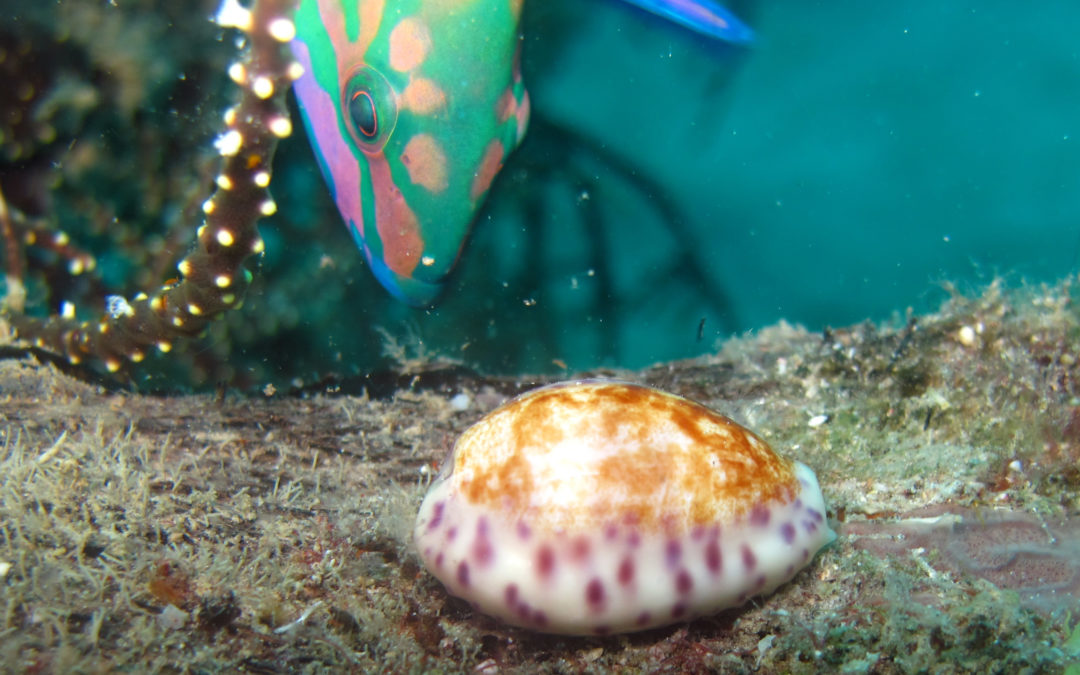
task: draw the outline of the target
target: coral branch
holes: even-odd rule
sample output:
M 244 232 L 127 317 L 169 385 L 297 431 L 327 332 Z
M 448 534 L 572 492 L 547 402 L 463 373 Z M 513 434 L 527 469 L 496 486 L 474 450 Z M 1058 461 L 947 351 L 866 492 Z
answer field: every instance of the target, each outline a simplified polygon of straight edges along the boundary
M 42 319 L 25 316 L 9 303 L 10 321 L 20 341 L 66 357 L 73 365 L 98 358 L 109 372 L 116 372 L 127 362 L 140 362 L 152 346 L 167 353 L 176 339 L 199 335 L 211 320 L 240 305 L 252 275 L 243 265 L 250 256 L 262 253 L 264 245 L 256 226 L 259 219 L 274 213 L 276 207 L 268 192 L 273 154 L 279 140 L 290 135 L 292 127 L 284 105 L 285 92 L 300 73 L 299 66 L 288 57 L 285 48 L 295 32 L 290 19 L 296 0 L 257 0 L 249 11 L 233 0 L 225 0 L 216 19 L 221 26 L 241 29 L 251 43 L 244 60 L 231 66 L 229 75 L 242 89 L 239 103 L 225 113 L 226 130 L 214 143 L 225 160 L 213 195 L 202 205 L 206 218 L 199 230 L 195 248 L 178 266 L 182 278 L 177 284 L 165 285 L 150 295 L 140 294 L 130 301 L 114 296 L 107 299 L 105 316 L 95 321 L 77 321 L 73 306 L 66 302 L 60 315 Z

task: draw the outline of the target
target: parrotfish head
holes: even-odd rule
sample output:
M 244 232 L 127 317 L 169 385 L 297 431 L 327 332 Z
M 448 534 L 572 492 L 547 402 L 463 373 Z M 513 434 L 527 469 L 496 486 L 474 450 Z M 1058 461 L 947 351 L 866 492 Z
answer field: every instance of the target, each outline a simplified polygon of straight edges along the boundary
M 305 74 L 293 86 L 322 172 L 342 216 L 381 283 L 396 297 L 416 307 L 434 302 L 460 254 L 477 211 L 508 154 L 519 144 L 528 123 L 529 101 L 520 76 L 520 0 L 301 0 L 296 17 L 297 36 L 291 47 Z

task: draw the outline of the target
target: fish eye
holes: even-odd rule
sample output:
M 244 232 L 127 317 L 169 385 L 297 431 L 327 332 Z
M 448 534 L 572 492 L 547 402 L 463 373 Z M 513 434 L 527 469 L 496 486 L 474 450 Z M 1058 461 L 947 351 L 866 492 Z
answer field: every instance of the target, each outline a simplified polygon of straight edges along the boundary
M 357 147 L 366 153 L 377 153 L 383 148 L 396 125 L 398 112 L 397 95 L 393 88 L 383 75 L 369 66 L 361 66 L 349 76 L 342 93 L 342 106 L 345 122 Z
M 358 90 L 352 93 L 348 106 L 349 114 L 354 127 L 367 139 L 371 139 L 376 136 L 379 128 L 377 112 L 370 91 L 364 90 Z

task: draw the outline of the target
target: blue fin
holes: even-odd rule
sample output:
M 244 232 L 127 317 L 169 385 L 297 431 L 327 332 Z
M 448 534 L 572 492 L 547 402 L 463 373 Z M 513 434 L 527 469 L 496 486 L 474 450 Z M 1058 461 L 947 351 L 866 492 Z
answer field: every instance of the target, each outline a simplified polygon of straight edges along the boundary
M 705 35 L 738 44 L 748 44 L 754 40 L 753 30 L 729 11 L 712 0 L 624 0 L 627 2 L 682 25 Z

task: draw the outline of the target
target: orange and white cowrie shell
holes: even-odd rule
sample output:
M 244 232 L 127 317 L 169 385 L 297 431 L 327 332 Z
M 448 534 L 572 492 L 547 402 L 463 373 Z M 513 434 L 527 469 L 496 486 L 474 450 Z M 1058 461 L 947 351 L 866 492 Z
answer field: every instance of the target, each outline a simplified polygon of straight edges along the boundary
M 479 611 L 537 631 L 570 634 L 602 634 L 640 630 L 709 614 L 744 603 L 751 596 L 769 592 L 790 579 L 836 536 L 826 524 L 824 499 L 814 473 L 803 464 L 779 457 L 762 439 L 735 422 L 685 398 L 635 384 L 607 381 L 583 381 L 551 385 L 527 393 L 496 409 L 464 433 L 423 502 L 415 525 L 415 542 L 425 565 L 454 594 L 471 602 Z

